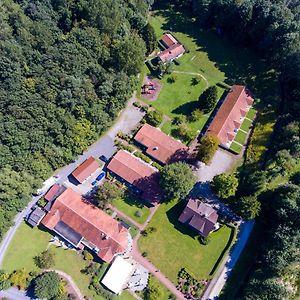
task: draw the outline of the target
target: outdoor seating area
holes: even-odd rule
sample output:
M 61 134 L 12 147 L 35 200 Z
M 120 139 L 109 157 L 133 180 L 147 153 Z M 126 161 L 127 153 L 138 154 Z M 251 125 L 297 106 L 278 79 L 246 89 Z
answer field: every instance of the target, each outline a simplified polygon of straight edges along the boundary
M 156 80 L 155 80 L 149 76 L 145 76 L 141 89 L 141 95 L 147 100 L 151 101 L 155 101 L 157 98 L 161 89 L 161 84 Z

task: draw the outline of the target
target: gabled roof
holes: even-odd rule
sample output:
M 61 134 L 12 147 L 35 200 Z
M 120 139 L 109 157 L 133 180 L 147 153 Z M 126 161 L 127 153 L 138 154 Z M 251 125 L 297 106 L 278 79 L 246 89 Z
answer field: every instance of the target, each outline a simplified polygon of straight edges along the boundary
M 177 57 L 185 52 L 184 46 L 178 43 L 172 45 L 168 48 L 162 51 L 158 54 L 158 56 L 162 62 L 166 62 L 176 58 Z
M 212 207 L 205 203 L 204 203 L 197 199 L 190 199 L 187 204 L 185 208 L 179 217 L 179 221 L 182 223 L 187 224 L 197 231 L 203 236 L 206 237 L 213 230 L 216 223 L 218 219 L 218 215 L 216 211 Z
M 62 193 L 65 189 L 65 187 L 61 185 L 56 183 L 56 184 L 53 185 L 47 192 L 44 196 L 44 198 L 46 201 L 50 201 L 50 202 L 52 201 Z
M 126 151 L 120 149 L 115 155 L 110 162 L 107 167 L 107 169 L 123 179 L 128 183 L 133 185 L 139 189 L 142 193 L 142 198 L 150 203 L 160 202 L 160 196 L 161 198 L 159 185 L 158 183 L 159 175 L 158 170 Z
M 117 221 L 98 208 L 92 205 L 73 190 L 69 188 L 55 200 L 50 212 L 46 215 L 42 221 L 42 224 L 51 230 L 54 230 L 69 241 L 69 236 L 64 236 L 64 232 L 66 233 L 71 232 L 70 236 L 73 237 L 75 236 L 74 240 L 80 236 L 92 244 L 99 249 L 98 256 L 105 261 L 110 262 L 115 254 L 120 253 L 125 251 L 128 245 L 128 230 Z M 68 228 L 72 228 L 72 232 L 68 229 Z M 66 225 L 64 226 L 58 225 L 60 224 Z
M 226 145 L 226 143 L 230 141 L 232 136 L 234 135 L 234 131 L 240 123 L 240 119 L 245 116 L 249 108 L 253 103 L 252 95 L 248 89 L 244 86 L 240 85 L 233 85 L 231 89 L 228 93 L 222 104 L 209 127 L 208 126 L 207 134 L 217 136 L 219 139 L 221 144 Z
M 87 159 L 72 172 L 73 177 L 80 183 L 84 182 L 87 178 L 95 172 L 99 167 L 99 165 L 95 158 L 91 156 Z
M 146 152 L 148 154 L 155 159 L 164 164 L 180 160 L 185 159 L 187 155 L 188 147 L 183 144 L 179 141 L 178 141 L 167 135 L 160 130 L 148 124 L 144 124 L 142 128 L 138 131 L 134 138 L 138 142 L 146 147 L 147 147 Z
M 161 39 L 165 46 L 168 47 L 172 46 L 173 44 L 177 44 L 178 42 L 173 35 L 172 35 L 168 33 L 166 34 L 164 34 Z
M 32 211 L 27 218 L 27 222 L 32 226 L 34 227 L 38 225 L 43 217 L 45 216 L 45 212 L 40 208 L 39 207 L 35 207 Z

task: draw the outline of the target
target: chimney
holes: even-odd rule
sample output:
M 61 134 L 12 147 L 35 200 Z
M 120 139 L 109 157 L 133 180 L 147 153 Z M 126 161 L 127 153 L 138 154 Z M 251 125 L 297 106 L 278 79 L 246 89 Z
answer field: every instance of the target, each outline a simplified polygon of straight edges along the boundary
M 158 150 L 158 146 L 156 146 L 152 149 L 154 150 Z

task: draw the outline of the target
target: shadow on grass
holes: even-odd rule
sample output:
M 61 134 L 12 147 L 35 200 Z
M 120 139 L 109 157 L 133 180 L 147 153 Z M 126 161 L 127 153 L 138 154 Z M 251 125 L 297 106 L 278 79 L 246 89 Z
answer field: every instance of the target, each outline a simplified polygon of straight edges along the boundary
M 178 219 L 184 208 L 186 204 L 186 201 L 179 201 L 179 202 L 166 212 L 168 219 L 174 226 L 174 228 L 181 232 L 182 234 L 187 235 L 194 239 L 199 235 L 197 232 L 193 231 L 186 225 L 179 222 Z
M 216 33 L 200 29 L 195 19 L 186 12 L 181 12 L 174 10 L 157 10 L 157 14 L 165 18 L 166 22 L 162 27 L 163 31 L 171 28 L 175 32 L 180 32 L 185 34 L 195 42 L 197 46 L 197 51 L 203 51 L 207 53 L 209 60 L 213 62 L 216 68 L 225 73 L 227 78 L 226 82 L 231 85 L 234 84 L 245 84 L 253 91 L 256 98 L 261 98 L 263 103 L 256 102 L 257 106 L 263 105 L 264 106 L 269 103 L 274 105 L 274 95 L 278 95 L 278 85 L 276 75 L 255 52 L 246 48 L 243 48 L 238 45 L 234 45 L 234 43 L 223 36 L 217 35 Z
M 189 116 L 193 110 L 194 111 L 197 107 L 198 109 L 198 101 L 192 101 L 185 103 L 179 106 L 173 110 L 172 109 L 172 113 L 177 114 L 179 114 Z

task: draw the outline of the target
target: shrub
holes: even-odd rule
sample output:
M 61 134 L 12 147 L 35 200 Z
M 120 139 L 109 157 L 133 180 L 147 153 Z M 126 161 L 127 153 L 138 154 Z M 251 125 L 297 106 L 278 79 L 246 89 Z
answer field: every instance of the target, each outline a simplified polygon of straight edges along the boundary
M 141 152 L 139 151 L 135 151 L 133 154 L 141 159 L 147 163 L 150 163 L 151 161 L 151 159 L 147 156 Z
M 170 84 L 176 83 L 175 82 L 177 78 L 177 76 L 175 75 L 171 75 L 171 76 L 167 78 L 167 82 Z
M 142 251 L 142 256 L 145 257 L 149 256 L 148 255 L 148 254 L 145 250 L 143 253 Z
M 135 216 L 139 218 L 143 216 L 143 212 L 141 210 L 137 210 L 134 214 Z
M 194 86 L 199 84 L 200 83 L 200 79 L 195 77 L 193 77 L 191 81 L 191 85 Z
M 239 182 L 237 177 L 233 174 L 228 174 L 230 175 L 225 174 L 222 174 L 214 176 L 213 180 L 211 184 L 213 190 L 220 198 L 224 198 L 225 199 L 235 195 L 238 185 Z
M 48 250 L 43 251 L 40 255 L 35 257 L 34 259 L 35 263 L 38 267 L 43 269 L 47 269 L 51 267 L 55 264 L 55 253 L 50 249 L 46 249 Z
M 44 206 L 48 203 L 44 198 L 40 198 L 37 203 L 37 205 L 41 207 L 46 207 Z
M 181 124 L 177 129 L 173 130 L 173 134 L 179 138 L 185 141 L 185 142 L 189 142 L 195 139 L 197 134 L 194 130 L 190 128 L 185 124 Z
M 10 274 L 5 272 L 1 270 L 0 271 L 0 290 L 5 290 L 9 288 L 10 288 L 11 284 L 11 282 L 9 278 Z
M 146 116 L 146 121 L 151 125 L 156 127 L 161 124 L 161 123 L 163 120 L 163 113 L 159 111 L 155 110 L 151 110 L 153 111 L 148 112 Z
M 159 164 L 156 162 L 152 162 L 152 164 L 151 165 L 160 171 L 161 171 L 163 167 Z
M 186 122 L 186 116 L 184 115 L 177 115 L 179 116 L 175 116 L 172 122 L 174 125 L 178 125 L 182 124 Z
M 199 236 L 199 238 L 198 238 L 200 243 L 203 245 L 208 245 L 210 242 L 210 238 L 208 237 Z
M 85 250 L 84 249 L 83 254 L 84 260 L 91 261 L 93 260 L 93 256 L 89 251 Z
M 190 123 L 191 122 L 195 122 L 197 121 L 203 117 L 203 112 L 199 109 L 195 109 L 191 114 L 189 118 Z
M 181 65 L 181 63 L 178 59 L 174 59 L 173 61 L 175 65 Z

